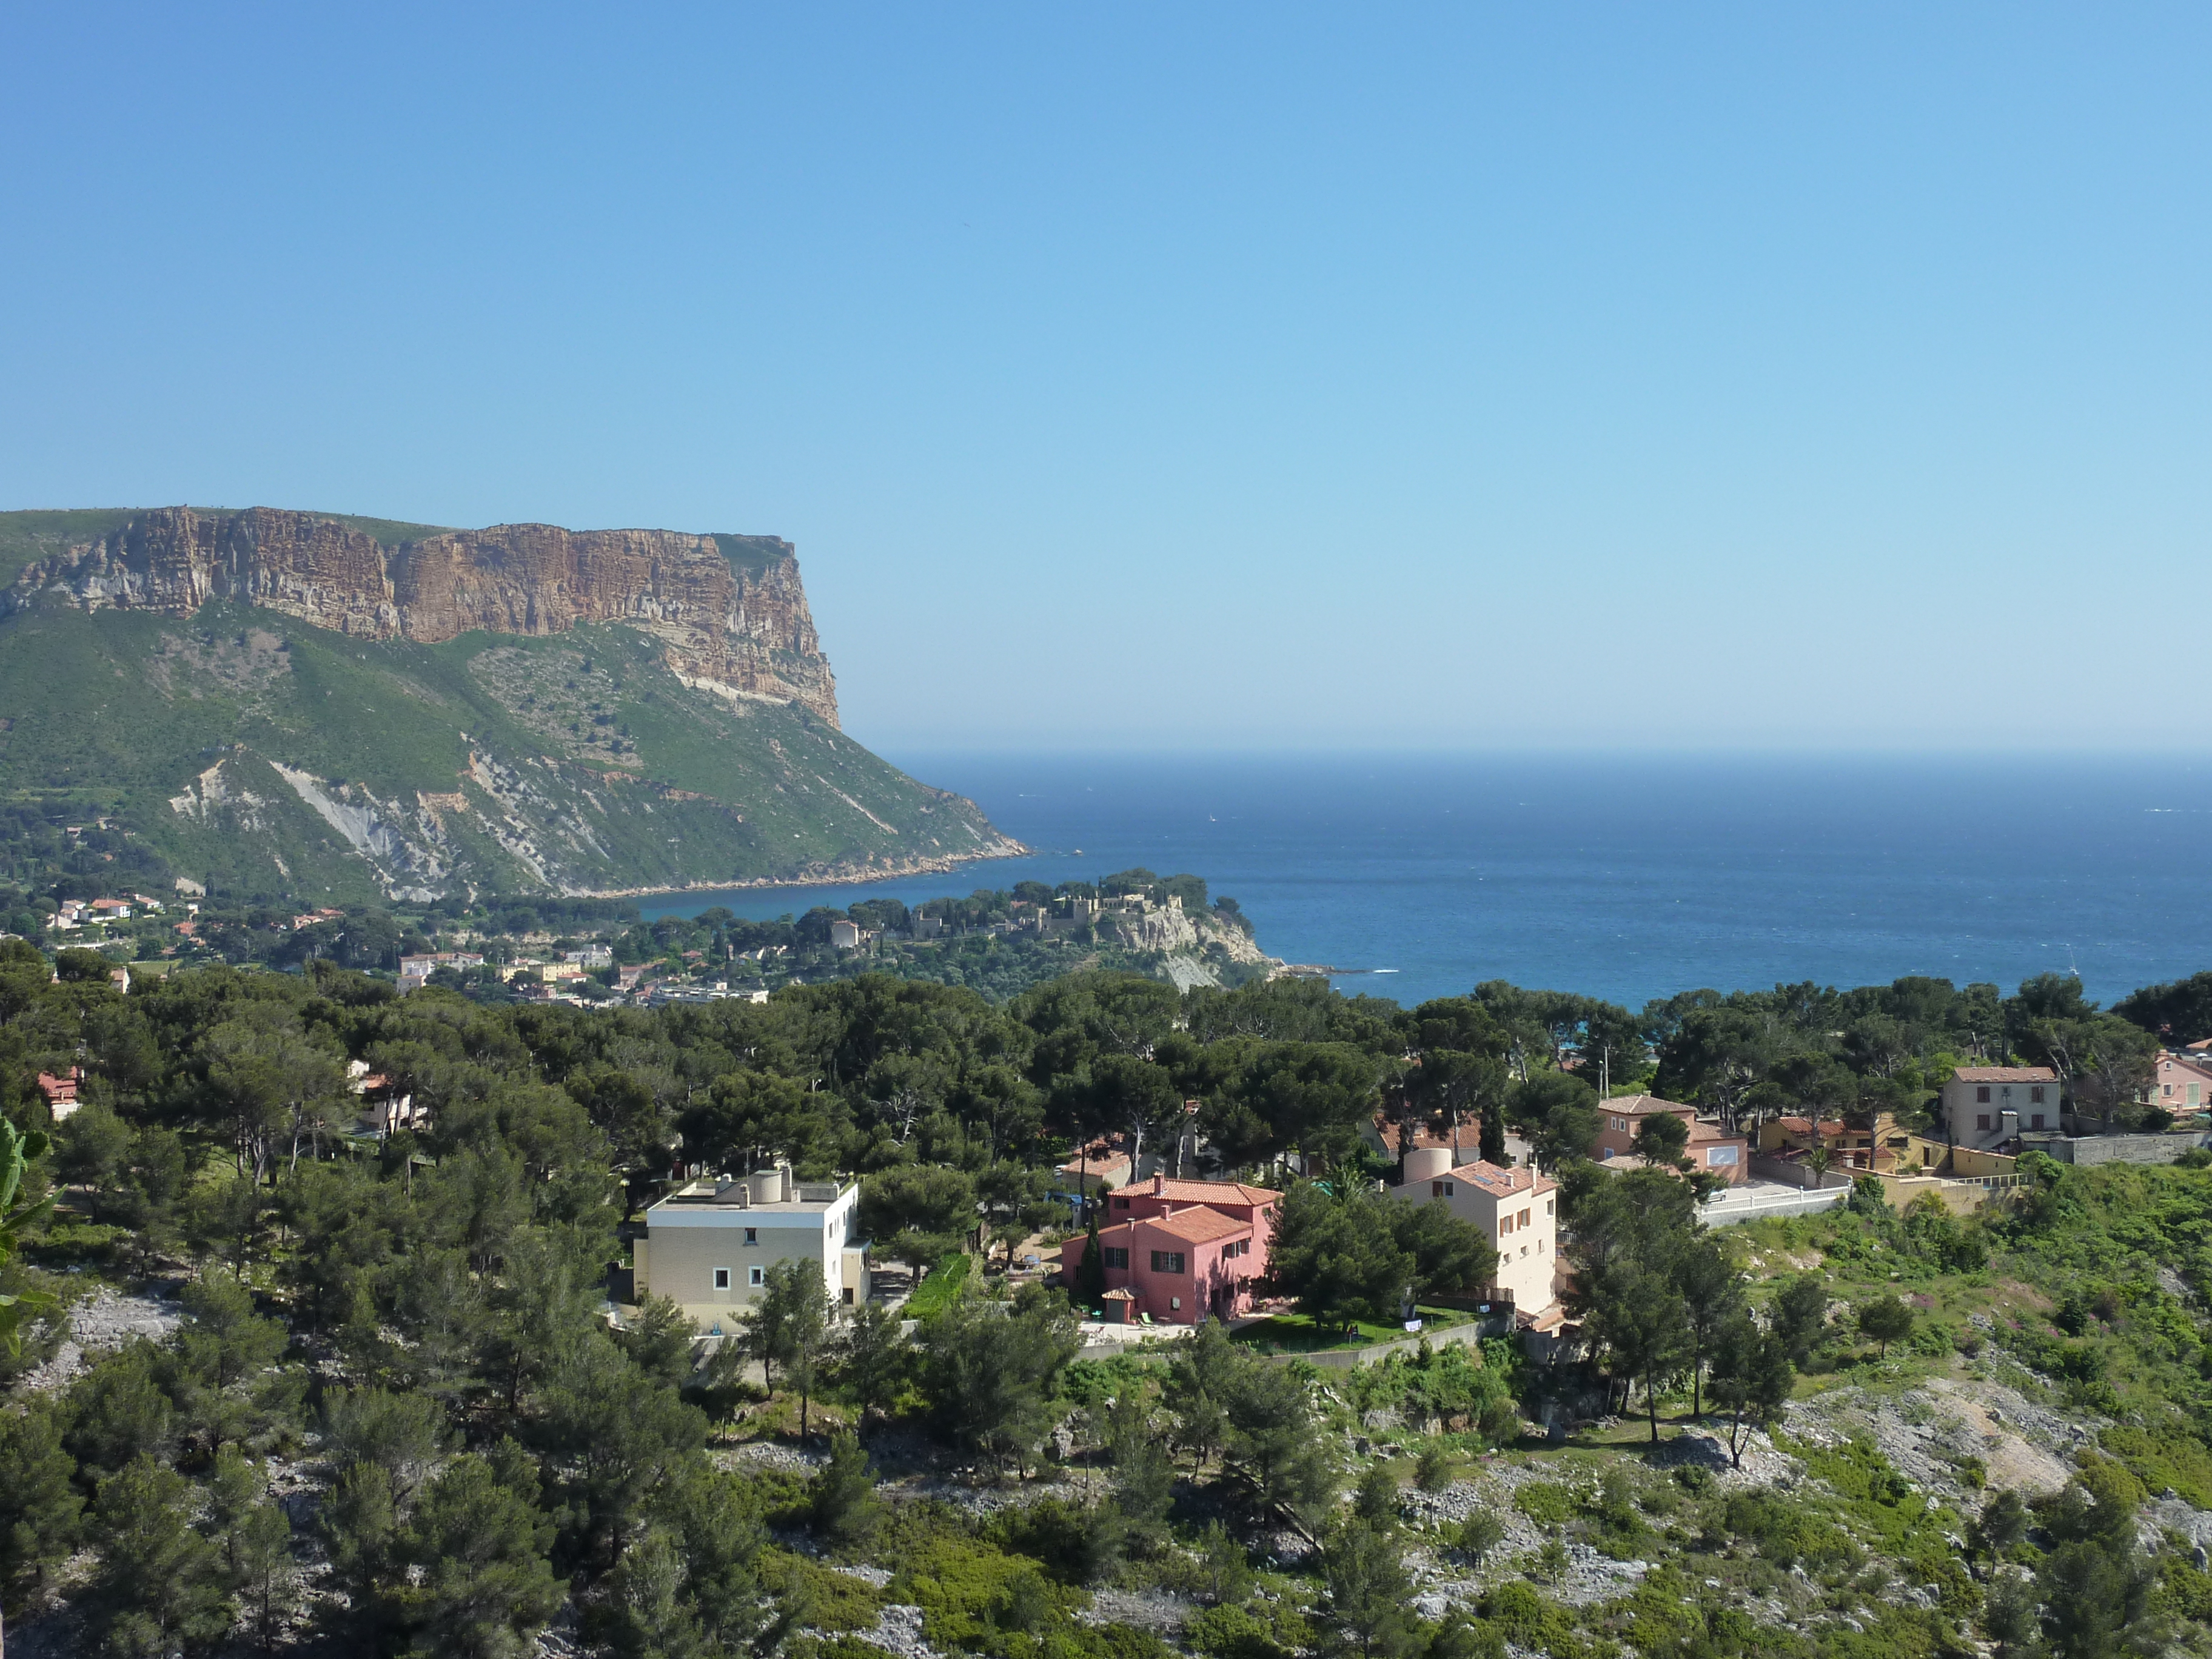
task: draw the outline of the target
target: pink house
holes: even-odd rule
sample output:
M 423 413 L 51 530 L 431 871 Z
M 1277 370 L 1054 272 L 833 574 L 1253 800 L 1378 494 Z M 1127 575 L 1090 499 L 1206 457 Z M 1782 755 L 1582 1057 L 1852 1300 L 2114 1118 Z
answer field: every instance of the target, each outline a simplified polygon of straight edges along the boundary
M 2212 1103 L 2212 1063 L 2201 1053 L 2179 1054 L 2166 1051 L 2158 1057 L 2154 1078 L 2146 1095 L 2147 1100 L 2177 1114 L 2195 1111 Z
M 1252 1282 L 1265 1275 L 1279 1193 L 1237 1183 L 1172 1181 L 1156 1175 L 1149 1185 L 1109 1196 L 1111 1224 L 1099 1230 L 1104 1277 L 1111 1297 L 1132 1318 L 1146 1314 L 1158 1323 L 1193 1324 L 1204 1316 L 1231 1317 L 1249 1311 Z M 1088 1249 L 1088 1237 L 1075 1237 L 1061 1246 L 1063 1279 L 1072 1284 Z

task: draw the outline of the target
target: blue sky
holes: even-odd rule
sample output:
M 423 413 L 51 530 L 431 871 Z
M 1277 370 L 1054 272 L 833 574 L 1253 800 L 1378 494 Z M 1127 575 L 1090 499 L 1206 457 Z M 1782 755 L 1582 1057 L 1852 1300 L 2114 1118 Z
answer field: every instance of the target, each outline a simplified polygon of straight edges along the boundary
M 880 746 L 2204 747 L 2189 641 L 2212 520 L 2208 205 L 2212 15 L 2185 7 L 1213 7 L 33 9 L 1 17 L 0 507 L 265 502 L 467 525 L 518 520 L 773 532 L 795 540 L 854 733 Z

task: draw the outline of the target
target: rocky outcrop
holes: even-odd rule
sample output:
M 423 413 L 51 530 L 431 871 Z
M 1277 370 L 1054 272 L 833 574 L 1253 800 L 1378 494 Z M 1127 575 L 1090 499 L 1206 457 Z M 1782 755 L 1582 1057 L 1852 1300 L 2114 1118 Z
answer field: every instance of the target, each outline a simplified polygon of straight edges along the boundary
M 656 636 L 668 665 L 688 683 L 726 696 L 797 702 L 835 726 L 838 721 L 834 675 L 821 652 L 791 544 L 775 538 L 640 530 L 578 532 L 536 524 L 440 533 L 391 547 L 328 517 L 266 508 L 217 515 L 178 507 L 139 514 L 118 531 L 26 568 L 4 604 L 11 611 L 40 592 L 58 592 L 85 608 L 143 609 L 185 617 L 219 597 L 258 605 L 343 635 L 436 642 L 472 631 L 555 635 L 586 623 L 624 623 Z

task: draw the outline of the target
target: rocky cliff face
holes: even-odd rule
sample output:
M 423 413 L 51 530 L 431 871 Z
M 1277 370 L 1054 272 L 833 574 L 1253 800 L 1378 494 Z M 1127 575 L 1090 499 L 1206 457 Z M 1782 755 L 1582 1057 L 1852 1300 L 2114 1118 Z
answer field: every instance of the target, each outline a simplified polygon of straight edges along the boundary
M 60 592 L 87 610 L 115 607 L 188 616 L 217 597 L 252 604 L 336 632 L 371 638 L 438 642 L 471 630 L 526 635 L 557 635 L 581 623 L 625 623 L 655 636 L 667 665 L 689 684 L 730 698 L 796 702 L 836 726 L 835 678 L 819 646 L 791 544 L 772 538 L 700 535 L 652 530 L 577 532 L 532 524 L 447 532 L 387 548 L 367 534 L 323 517 L 265 508 L 216 516 L 179 507 L 140 514 L 118 531 L 24 569 L 0 615 L 41 591 Z

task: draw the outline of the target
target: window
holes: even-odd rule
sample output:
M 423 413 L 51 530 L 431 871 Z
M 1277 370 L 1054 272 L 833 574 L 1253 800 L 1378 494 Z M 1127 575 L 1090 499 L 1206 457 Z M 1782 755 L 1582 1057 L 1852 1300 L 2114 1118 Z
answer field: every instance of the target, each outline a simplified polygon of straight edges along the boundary
M 1739 1149 L 1731 1146 L 1712 1147 L 1708 1150 L 1708 1165 L 1734 1165 L 1737 1164 Z
M 1978 1130 L 1986 1132 L 1991 1128 L 1991 1120 L 1990 1113 L 1977 1114 L 1976 1125 Z
M 743 1243 L 747 1246 L 756 1246 L 758 1243 L 757 1228 L 748 1227 L 744 1230 Z
M 714 1290 L 726 1291 L 731 1287 L 731 1270 L 726 1267 L 718 1267 L 713 1270 L 713 1282 Z
M 1554 1206 L 1555 1200 L 1547 1200 L 1547 1216 L 1554 1213 Z
M 2169 1084 L 2160 1085 L 2160 1092 L 2163 1097 L 2170 1097 L 2172 1093 L 2172 1085 Z
M 1104 1247 L 1104 1264 L 1106 1267 L 1126 1269 L 1128 1266 L 1128 1249 L 1124 1247 Z
M 1539 1239 L 1536 1244 L 1537 1254 L 1541 1255 L 1547 1253 L 1546 1241 Z
M 749 1285 L 755 1287 L 759 1287 L 764 1285 L 764 1269 L 757 1265 L 749 1269 Z
M 1431 1196 L 1436 1197 L 1444 1195 L 1444 1182 L 1439 1179 L 1431 1182 Z
M 1532 1224 L 1530 1209 L 1524 1208 L 1519 1212 L 1517 1219 L 1517 1225 L 1522 1228 L 1525 1228 Z
M 1130 1200 L 1124 1197 L 1116 1197 L 1112 1200 L 1112 1205 L 1114 1208 L 1121 1210 L 1127 1210 L 1130 1206 Z
M 2036 1113 L 2032 1115 L 2031 1127 L 2036 1130 L 2042 1130 L 2045 1126 L 2045 1117 L 2044 1113 Z
M 2038 1104 L 2045 1103 L 2045 1093 L 2044 1085 L 2038 1085 L 2030 1088 L 2030 1099 L 2032 1103 Z
M 842 1301 L 844 1304 L 849 1306 L 854 1304 L 855 1300 L 855 1293 L 853 1286 L 845 1286 L 842 1290 Z
M 1180 1276 L 1184 1273 L 1184 1256 L 1182 1253 L 1154 1250 L 1151 1254 L 1151 1269 L 1153 1273 Z

